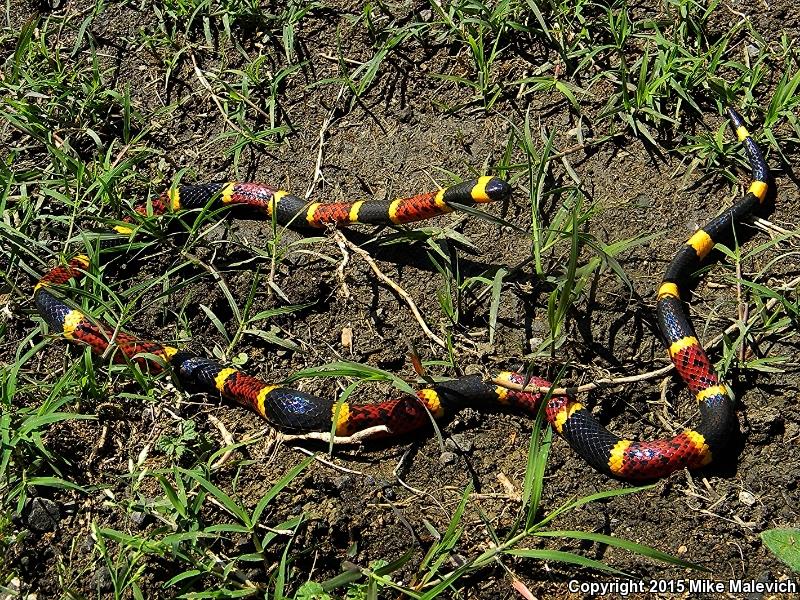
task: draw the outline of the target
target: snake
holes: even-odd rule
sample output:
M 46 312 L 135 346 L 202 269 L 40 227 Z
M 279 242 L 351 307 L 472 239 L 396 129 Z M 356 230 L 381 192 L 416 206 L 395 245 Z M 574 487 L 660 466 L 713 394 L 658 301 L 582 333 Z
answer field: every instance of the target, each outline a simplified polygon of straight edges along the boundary
M 536 415 L 540 405 L 548 422 L 588 464 L 606 475 L 625 480 L 648 480 L 664 477 L 679 469 L 704 467 L 727 452 L 739 428 L 733 395 L 712 365 L 691 324 L 684 299 L 696 273 L 716 244 L 734 241 L 735 227 L 768 197 L 769 175 L 763 154 L 747 130 L 742 117 L 734 109 L 727 109 L 730 121 L 747 154 L 752 171 L 752 181 L 745 196 L 694 233 L 671 260 L 657 293 L 656 317 L 672 364 L 698 402 L 700 425 L 695 429 L 687 428 L 669 439 L 639 441 L 622 438 L 608 431 L 579 400 L 570 395 L 551 395 L 540 391 L 552 386 L 546 379 L 508 370 L 486 378 L 478 373 L 433 383 L 415 393 L 371 403 L 353 403 L 319 396 L 281 384 L 270 383 L 223 362 L 128 333 L 74 307 L 63 294 L 70 280 L 78 280 L 91 269 L 89 258 L 81 253 L 49 270 L 35 285 L 34 299 L 37 310 L 50 329 L 70 341 L 88 345 L 94 353 L 118 363 L 134 363 L 154 374 L 166 370 L 180 387 L 210 393 L 253 411 L 281 432 L 302 434 L 312 432 L 330 433 L 340 439 L 375 430 L 374 437 L 394 438 L 429 428 L 432 420 L 444 419 L 465 406 L 509 408 Z M 262 184 L 237 181 L 175 185 L 154 199 L 134 206 L 134 215 L 145 216 L 237 205 L 253 209 L 278 225 L 300 229 L 321 229 L 359 224 L 386 225 L 406 224 L 489 202 L 509 200 L 511 185 L 499 177 L 484 176 L 439 190 L 399 199 L 330 203 L 311 202 L 280 189 Z M 131 214 L 115 228 L 117 234 L 135 236 L 138 228 Z

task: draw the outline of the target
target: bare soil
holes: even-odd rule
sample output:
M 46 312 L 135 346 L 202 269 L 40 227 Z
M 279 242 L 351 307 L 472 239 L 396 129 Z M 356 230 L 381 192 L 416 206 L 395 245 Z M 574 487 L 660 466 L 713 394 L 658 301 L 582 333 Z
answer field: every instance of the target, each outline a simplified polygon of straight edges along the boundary
M 467 178 L 500 160 L 509 136 L 509 121 L 521 123 L 528 112 L 535 126 L 555 130 L 559 148 L 576 143 L 569 133 L 579 123 L 560 95 L 502 99 L 490 114 L 468 108 L 449 115 L 438 106 L 469 100 L 470 92 L 430 77 L 429 73 L 470 71 L 467 58 L 444 47 L 415 43 L 384 61 L 378 83 L 347 111 L 337 101 L 337 85 L 306 86 L 337 75 L 336 54 L 356 60 L 370 57 L 372 42 L 364 30 L 348 24 L 349 8 L 314 10 L 296 30 L 306 64 L 282 89 L 280 112 L 293 130 L 275 147 L 247 147 L 235 172 L 224 143 L 207 144 L 227 126 L 197 78 L 190 60 L 179 61 L 164 90 L 164 66 L 157 50 L 134 47 L 135 34 L 154 14 L 132 3 L 110 7 L 90 24 L 98 55 L 113 71 L 114 90 L 130 85 L 134 105 L 144 110 L 181 100 L 147 142 L 164 152 L 140 166 L 153 174 L 153 188 L 166 187 L 179 169 L 189 169 L 183 180 L 245 179 L 269 182 L 303 194 L 315 175 L 320 129 L 331 114 L 315 197 L 324 201 L 402 196 L 434 188 L 443 169 Z M 335 451 L 331 466 L 315 462 L 282 495 L 268 522 L 275 523 L 302 512 L 307 518 L 295 541 L 295 566 L 319 582 L 340 572 L 344 560 L 363 566 L 377 559 L 393 560 L 412 547 L 420 551 L 394 578 L 409 578 L 432 539 L 425 522 L 443 532 L 468 483 L 474 486 L 458 551 L 466 558 L 478 554 L 489 542 L 479 510 L 501 534 L 515 522 L 533 419 L 524 415 L 466 410 L 442 425 L 442 437 L 470 442 L 450 463 L 435 434 Z M 669 568 L 611 548 L 552 540 L 542 546 L 579 551 L 647 579 L 783 579 L 794 575 L 763 546 L 758 534 L 766 528 L 798 525 L 800 416 L 797 373 L 748 373 L 731 382 L 739 400 L 743 443 L 738 457 L 706 473 L 678 472 L 645 491 L 581 507 L 558 520 L 558 528 L 608 533 L 652 546 L 708 568 L 708 574 Z M 603 274 L 568 319 L 568 343 L 535 370 L 549 376 L 567 363 L 566 381 L 579 384 L 609 373 L 630 375 L 667 364 L 654 315 L 654 291 L 671 256 L 692 231 L 734 200 L 726 181 L 701 179 L 679 152 L 654 153 L 629 136 L 567 157 L 599 209 L 587 231 L 608 243 L 643 234 L 656 234 L 653 240 L 620 257 L 635 290 L 630 291 L 611 273 Z M 194 419 L 201 434 L 219 446 L 225 445 L 210 417 L 217 417 L 237 441 L 261 433 L 265 425 L 252 414 L 205 396 L 184 397 L 162 383 L 145 399 L 138 384 L 96 363 L 100 393 L 89 393 L 71 409 L 102 418 L 55 425 L 44 439 L 48 450 L 72 459 L 66 479 L 104 491 L 54 495 L 62 514 L 56 531 L 28 536 L 7 550 L 5 571 L 18 573 L 26 591 L 57 598 L 67 586 L 88 596 L 105 597 L 87 538 L 90 522 L 140 533 L 155 524 L 130 522 L 128 465 L 149 448 L 146 464 L 155 469 L 169 462 L 153 445 L 162 434 L 177 431 L 179 417 Z M 344 270 L 350 297 L 344 298 L 336 270 L 342 253 L 328 235 L 278 263 L 273 280 L 292 304 L 311 304 L 307 309 L 271 321 L 303 351 L 287 351 L 250 335 L 235 350 L 247 353 L 247 370 L 277 382 L 301 368 L 344 359 L 386 369 L 413 380 L 406 340 L 411 340 L 425 360 L 441 357 L 397 295 L 378 281 L 365 263 L 353 255 Z M 535 284 L 528 265 L 504 287 L 494 346 L 488 344 L 489 301 L 469 294 L 459 300 L 462 317 L 455 335 L 457 369 L 431 370 L 443 375 L 519 368 L 534 339 L 547 335 L 547 287 Z M 676 376 L 588 394 L 585 401 L 611 431 L 639 438 L 667 435 L 696 418 L 691 400 Z M 207 353 L 226 345 L 199 305 L 204 304 L 224 320 L 232 315 L 219 286 L 198 266 L 176 273 L 173 282 L 200 274 L 180 295 L 147 301 L 131 330 L 167 341 L 191 332 L 191 347 Z M 194 253 L 223 276 L 234 297 L 244 299 L 250 291 L 253 266 L 267 273 L 270 263 L 251 257 L 273 237 L 263 222 L 228 218 Z M 213 480 L 252 504 L 304 456 L 291 445 L 274 444 L 270 435 L 236 453 Z M 432 266 L 425 242 L 365 246 L 386 274 L 406 290 L 439 331 L 441 277 Z M 451 214 L 434 224 L 452 223 L 473 242 L 478 252 L 456 251 L 462 278 L 518 264 L 529 256 L 530 241 L 512 230 Z M 567 499 L 627 485 L 593 472 L 561 439 L 555 439 L 547 471 L 543 510 L 550 511 Z M 691 312 L 701 338 L 710 339 L 736 317 L 737 297 L 725 267 L 712 268 L 696 289 Z M 597 574 L 553 563 L 507 560 L 507 565 L 538 598 L 587 597 L 567 590 L 568 579 L 602 580 Z M 105 270 L 108 285 L 128 286 L 179 264 L 178 244 L 168 237 L 161 252 L 114 263 Z M 774 0 L 767 8 L 733 1 L 763 35 L 799 37 L 800 17 L 791 0 Z M 800 205 L 794 177 L 772 156 L 778 190 L 770 219 L 791 229 Z M 506 572 L 497 566 L 471 581 L 468 598 L 517 598 Z M 524 176 L 510 204 L 486 210 L 528 229 L 530 209 Z M 81 350 L 56 340 L 42 351 L 41 370 L 57 373 L 81 356 Z M 169 563 L 153 560 L 143 585 L 147 598 L 166 595 L 161 585 L 172 576 Z M 10 321 L 1 358 L 10 362 L 31 324 L 27 317 Z M 775 281 L 788 280 L 800 272 L 800 260 L 791 257 L 769 267 Z M 288 304 L 264 287 L 257 290 L 254 311 Z M 770 339 L 753 352 L 797 356 L 797 348 Z M 374 401 L 392 392 L 386 385 L 359 387 L 359 401 Z M 306 380 L 303 388 L 331 396 L 339 389 L 331 380 Z M 222 53 L 208 50 L 196 56 L 204 70 L 220 69 Z M 742 265 L 746 273 L 758 272 L 777 254 L 766 252 Z M 358 243 L 393 233 L 357 228 L 346 235 Z M 510 59 L 501 65 L 510 79 L 524 76 L 525 61 Z M 237 42 L 253 53 L 262 37 L 237 29 Z M 722 121 L 709 110 L 704 121 L 687 125 L 699 131 L 717 128 Z M 581 106 L 590 118 L 603 104 L 602 89 Z M 721 8 L 715 26 L 722 32 L 739 17 Z M 40 235 L 57 250 L 67 231 L 49 230 Z M 241 57 L 227 47 L 225 68 L 243 68 Z M 33 14 L 33 6 L 15 5 L 20 25 Z M 548 185 L 555 188 L 569 177 L 559 165 Z M 67 2 L 58 11 L 86 10 L 82 2 Z M 148 191 L 131 188 L 123 196 L 132 202 Z M 20 316 L 33 313 L 32 303 L 20 298 Z M 342 332 L 352 328 L 353 347 L 342 346 Z M 766 99 L 775 81 L 767 80 L 759 91 Z M 289 232 L 281 242 L 287 247 L 300 236 Z M 64 582 L 63 573 L 82 574 L 78 580 Z M 24 293 L 32 291 L 32 280 L 19 282 Z M 764 233 L 754 232 L 750 245 L 763 241 Z

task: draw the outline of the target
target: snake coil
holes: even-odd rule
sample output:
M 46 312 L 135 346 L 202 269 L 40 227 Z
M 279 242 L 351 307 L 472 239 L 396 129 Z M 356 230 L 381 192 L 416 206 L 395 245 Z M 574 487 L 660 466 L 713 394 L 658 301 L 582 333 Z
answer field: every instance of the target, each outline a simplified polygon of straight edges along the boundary
M 473 375 L 439 383 L 408 396 L 368 405 L 340 403 L 280 385 L 273 385 L 214 360 L 122 332 L 69 306 L 53 292 L 55 288 L 77 278 L 89 268 L 89 258 L 80 255 L 46 273 L 35 286 L 34 297 L 37 310 L 51 328 L 72 341 L 88 344 L 96 354 L 105 355 L 112 345 L 112 359 L 118 362 L 132 361 L 157 373 L 167 365 L 180 384 L 218 394 L 263 416 L 272 426 L 287 432 L 334 431 L 337 436 L 348 436 L 370 427 L 383 426 L 390 436 L 398 436 L 427 427 L 431 417 L 442 418 L 465 405 L 503 405 L 534 414 L 544 394 L 511 390 L 506 384 L 551 385 L 543 379 L 505 371 L 489 381 Z M 749 134 L 740 115 L 731 109 L 727 110 L 738 137 L 745 146 L 753 171 L 750 189 L 741 200 L 693 234 L 672 260 L 658 291 L 657 312 L 659 325 L 676 369 L 698 401 L 702 422 L 697 430 L 687 429 L 671 439 L 648 441 L 624 440 L 607 431 L 580 402 L 566 396 L 549 397 L 545 410 L 546 418 L 580 456 L 601 472 L 624 479 L 653 479 L 685 467 L 696 468 L 709 464 L 714 457 L 724 453 L 734 431 L 738 428 L 731 393 L 715 372 L 688 319 L 681 296 L 695 270 L 718 243 L 731 241 L 735 225 L 767 198 L 768 172 L 762 153 Z M 493 177 L 483 177 L 434 192 L 391 201 L 365 201 L 324 204 L 307 202 L 284 191 L 260 184 L 235 182 L 181 185 L 166 192 L 150 203 L 154 214 L 212 206 L 241 205 L 256 209 L 285 227 L 316 228 L 356 224 L 403 224 L 454 211 L 454 205 L 471 205 L 507 199 L 512 191 L 506 181 Z M 131 222 L 115 227 L 119 234 L 134 234 Z M 138 213 L 147 214 L 146 204 L 135 207 Z

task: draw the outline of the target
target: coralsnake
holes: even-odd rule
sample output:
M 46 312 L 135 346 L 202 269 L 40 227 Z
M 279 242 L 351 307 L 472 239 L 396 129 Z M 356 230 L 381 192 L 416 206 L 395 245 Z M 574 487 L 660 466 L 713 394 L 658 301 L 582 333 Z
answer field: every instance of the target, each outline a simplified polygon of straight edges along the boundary
M 439 420 L 463 406 L 501 405 L 535 414 L 544 393 L 516 391 L 502 385 L 512 383 L 548 387 L 547 380 L 506 371 L 488 379 L 473 375 L 437 383 L 414 394 L 363 406 L 324 398 L 280 385 L 273 385 L 214 360 L 122 332 L 65 304 L 55 289 L 80 276 L 89 268 L 89 258 L 81 254 L 47 272 L 35 285 L 35 306 L 50 328 L 72 341 L 88 344 L 96 354 L 104 355 L 111 351 L 112 361 L 137 363 L 155 373 L 167 367 L 180 384 L 217 394 L 257 413 L 282 432 L 334 432 L 338 436 L 349 436 L 368 428 L 383 426 L 387 436 L 398 436 L 428 427 L 431 416 Z M 674 366 L 698 401 L 702 421 L 697 429 L 687 429 L 669 440 L 641 441 L 622 439 L 607 431 L 579 401 L 565 395 L 547 398 L 545 417 L 578 454 L 599 471 L 623 479 L 650 479 L 664 476 L 678 469 L 703 467 L 727 450 L 738 425 L 730 390 L 716 374 L 686 314 L 681 294 L 686 292 L 691 276 L 717 243 L 733 241 L 734 227 L 768 196 L 768 172 L 763 155 L 745 127 L 741 116 L 730 108 L 728 114 L 740 141 L 744 144 L 752 169 L 752 182 L 745 196 L 692 235 L 670 263 L 657 295 L 658 322 Z M 281 225 L 297 228 L 320 228 L 356 224 L 405 224 L 453 211 L 455 205 L 472 205 L 509 198 L 511 186 L 499 178 L 486 176 L 431 193 L 390 201 L 372 200 L 330 204 L 310 203 L 286 192 L 260 184 L 236 182 L 178 185 L 150 203 L 153 214 L 226 205 L 245 205 L 260 211 Z M 131 221 L 115 228 L 119 234 L 134 234 Z M 146 203 L 134 207 L 139 214 L 147 214 Z

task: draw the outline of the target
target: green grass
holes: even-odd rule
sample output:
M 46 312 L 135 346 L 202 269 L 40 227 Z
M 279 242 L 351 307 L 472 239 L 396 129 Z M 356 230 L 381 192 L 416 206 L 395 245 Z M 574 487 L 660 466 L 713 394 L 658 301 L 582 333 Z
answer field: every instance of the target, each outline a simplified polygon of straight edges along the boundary
M 438 597 L 445 591 L 458 589 L 459 581 L 497 564 L 506 568 L 504 561 L 518 558 L 569 564 L 619 576 L 630 575 L 603 562 L 589 558 L 579 553 L 527 546 L 538 538 L 558 538 L 562 543 L 568 540 L 583 540 L 620 548 L 628 552 L 690 569 L 703 568 L 646 546 L 617 537 L 592 532 L 549 529 L 549 524 L 582 506 L 614 497 L 641 492 L 649 488 L 623 488 L 568 500 L 542 517 L 540 513 L 546 463 L 552 439 L 552 431 L 542 432 L 542 410 L 532 432 L 524 490 L 523 503 L 514 527 L 504 534 L 496 531 L 486 514 L 480 512 L 481 524 L 493 542 L 489 549 L 465 561 L 458 558 L 458 543 L 466 531 L 465 514 L 473 487 L 467 486 L 444 532 L 431 531 L 436 541 L 429 547 L 417 569 L 412 587 L 398 585 L 390 576 L 393 571 L 405 566 L 411 557 L 407 554 L 391 564 L 384 564 L 377 568 L 350 570 L 328 581 L 303 585 L 299 597 L 303 598 L 302 589 L 315 592 L 318 598 L 329 598 L 329 592 L 363 578 L 367 580 L 367 589 L 391 588 L 412 598 L 431 599 Z M 447 567 L 454 561 L 462 564 L 454 569 Z
M 409 148 L 407 160 L 433 175 L 418 178 L 420 190 L 491 172 L 510 179 L 516 191 L 511 205 L 376 234 L 370 253 L 408 253 L 427 275 L 426 319 L 447 344 L 442 350 L 415 336 L 428 378 L 458 375 L 468 364 L 507 365 L 547 356 L 553 371 L 575 378 L 585 366 L 566 368 L 581 345 L 575 322 L 595 307 L 597 287 L 616 290 L 644 315 L 662 264 L 640 269 L 637 257 L 661 250 L 666 232 L 654 228 L 631 234 L 606 227 L 605 211 L 617 201 L 585 169 L 595 152 L 609 157 L 609 170 L 622 151 L 673 179 L 676 193 L 709 198 L 700 211 L 707 216 L 739 197 L 748 166 L 740 145 L 716 115 L 727 102 L 743 111 L 777 175 L 797 162 L 800 71 L 796 38 L 765 31 L 727 12 L 721 1 L 667 0 L 651 11 L 623 1 L 555 0 L 431 1 L 415 12 L 384 1 L 345 6 L 325 1 L 261 4 L 246 0 L 168 0 L 151 4 L 104 2 L 20 17 L 9 4 L 0 24 L 0 141 L 0 310 L 0 550 L 10 555 L 36 546 L 36 537 L 12 519 L 33 496 L 52 497 L 77 509 L 86 522 L 44 567 L 57 578 L 65 598 L 222 597 L 370 598 L 394 594 L 423 598 L 464 596 L 477 578 L 504 590 L 508 581 L 543 580 L 545 566 L 587 573 L 658 572 L 651 559 L 682 569 L 697 566 L 656 549 L 662 540 L 640 545 L 604 531 L 576 530 L 581 508 L 656 492 L 621 487 L 557 500 L 561 481 L 546 469 L 552 434 L 534 424 L 519 503 L 511 516 L 490 511 L 469 483 L 444 491 L 429 483 L 448 516 L 413 515 L 423 545 L 328 548 L 313 535 L 314 514 L 287 511 L 317 467 L 291 453 L 282 472 L 265 468 L 263 435 L 221 444 L 198 404 L 134 365 L 99 362 L 86 350 L 65 346 L 35 313 L 30 297 L 33 282 L 54 263 L 84 250 L 93 262 L 83 283 L 63 293 L 74 306 L 119 328 L 156 335 L 165 342 L 198 346 L 208 355 L 257 372 L 263 357 L 288 351 L 281 377 L 302 385 L 339 385 L 341 402 L 377 381 L 382 393 L 407 392 L 424 383 L 409 370 L 354 363 L 336 345 L 338 321 L 322 332 L 322 315 L 339 300 L 335 283 L 314 298 L 299 297 L 293 289 L 305 265 L 334 272 L 343 257 L 329 235 L 299 238 L 273 223 L 265 223 L 259 239 L 235 229 L 224 213 L 206 210 L 159 219 L 135 215 L 133 204 L 181 181 L 223 177 L 244 179 L 269 164 L 277 185 L 304 189 L 290 157 L 315 158 L 322 119 L 334 117 L 324 137 L 321 194 L 337 199 L 338 172 L 355 168 L 329 144 L 367 144 L 361 130 L 383 132 L 373 148 L 390 156 L 396 130 L 416 125 L 398 118 L 395 108 L 409 107 L 452 130 L 453 146 Z M 727 327 L 736 313 L 736 288 L 751 310 L 723 340 L 718 366 L 727 377 L 775 387 L 797 373 L 798 301 L 791 268 L 798 236 L 796 223 L 779 222 L 784 231 L 726 249 L 706 276 L 728 288 L 695 304 L 694 321 L 705 340 Z M 153 409 L 160 422 L 151 434 L 132 436 L 130 449 L 114 449 L 126 430 L 101 414 L 105 404 L 126 416 Z M 104 427 L 113 440 L 85 473 L 87 457 L 58 452 L 61 437 L 99 436 Z M 523 319 L 509 320 L 504 308 L 522 298 L 530 300 L 548 333 L 537 340 L 513 338 Z M 351 305 L 355 318 L 380 330 L 404 305 L 379 305 L 380 285 L 366 302 Z M 97 233 L 132 217 L 138 234 L 119 243 L 127 253 L 97 251 Z M 498 260 L 487 239 L 513 240 L 514 261 Z M 11 560 L 0 569 L 0 589 L 22 570 Z M 416 290 L 412 276 L 379 259 L 391 275 Z M 347 174 L 367 183 L 376 176 L 366 161 L 362 172 Z M 227 450 L 235 456 L 223 470 L 212 467 Z M 93 579 L 100 568 L 106 574 L 103 591 Z M 348 276 L 365 266 L 352 256 Z M 371 473 L 372 465 L 355 462 L 355 468 Z M 351 457 L 330 449 L 335 462 Z M 600 549 L 618 549 L 609 560 Z M 92 536 L 88 552 L 79 539 Z

